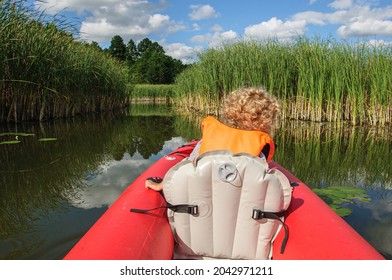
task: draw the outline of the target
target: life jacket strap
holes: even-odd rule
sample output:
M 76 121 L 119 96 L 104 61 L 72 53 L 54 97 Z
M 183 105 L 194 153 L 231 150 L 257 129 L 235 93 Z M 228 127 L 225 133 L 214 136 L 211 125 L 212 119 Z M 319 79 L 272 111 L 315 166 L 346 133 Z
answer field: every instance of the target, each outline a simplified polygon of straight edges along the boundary
M 284 216 L 284 212 L 286 211 L 276 212 L 278 213 L 271 212 L 267 212 L 257 209 L 253 209 L 252 218 L 255 220 L 260 220 L 265 218 L 270 219 L 274 219 L 279 221 L 282 225 L 284 229 L 285 234 L 284 238 L 282 242 L 280 253 L 283 254 L 287 243 L 289 233 L 288 226 L 278 217 L 280 217 Z

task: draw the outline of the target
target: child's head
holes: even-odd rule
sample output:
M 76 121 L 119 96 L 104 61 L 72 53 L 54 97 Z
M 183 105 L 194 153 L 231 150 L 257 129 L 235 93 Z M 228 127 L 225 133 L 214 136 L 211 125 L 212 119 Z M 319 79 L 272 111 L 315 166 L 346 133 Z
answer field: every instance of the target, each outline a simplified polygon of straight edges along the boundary
M 281 107 L 280 101 L 262 88 L 241 88 L 230 93 L 223 101 L 220 111 L 220 118 L 223 123 L 234 128 L 248 130 L 257 130 L 271 134 L 272 134 L 276 124 L 280 117 Z

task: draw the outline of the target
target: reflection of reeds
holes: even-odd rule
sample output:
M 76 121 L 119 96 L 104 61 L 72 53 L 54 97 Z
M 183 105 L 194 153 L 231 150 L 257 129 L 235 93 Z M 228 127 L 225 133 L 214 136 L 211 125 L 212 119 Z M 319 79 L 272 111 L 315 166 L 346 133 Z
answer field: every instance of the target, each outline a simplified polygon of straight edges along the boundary
M 152 108 L 140 105 L 137 116 L 126 117 L 122 115 L 120 119 L 115 114 L 104 114 L 91 116 L 87 119 L 74 118 L 70 122 L 5 124 L 0 130 L 0 135 L 7 135 L 11 132 L 17 131 L 30 132 L 29 136 L 23 137 L 20 144 L 10 145 L 0 145 L 0 242 L 16 234 L 22 234 L 33 230 L 34 222 L 38 217 L 50 217 L 52 211 L 61 211 L 65 209 L 69 200 L 73 200 L 80 190 L 87 187 L 83 180 L 87 174 L 98 172 L 100 167 L 109 161 L 122 159 L 126 153 L 131 156 L 138 152 L 145 159 L 160 153 L 165 142 L 179 135 L 174 131 L 185 127 L 192 128 L 192 125 L 176 118 L 168 112 L 168 108 L 164 106 Z M 42 137 L 57 137 L 58 141 L 44 142 L 37 141 Z M 179 123 L 183 124 L 178 128 Z
M 9 121 L 38 120 L 73 116 L 80 113 L 110 110 L 123 106 L 128 96 L 127 74 L 126 68 L 110 57 L 88 45 L 75 41 L 69 31 L 71 27 L 58 19 L 54 19 L 49 23 L 43 14 L 39 14 L 26 6 L 25 0 L 7 0 L 0 3 L 0 59 L 2 63 L 0 67 L 0 121 Z
M 210 49 L 200 54 L 198 63 L 190 67 L 177 77 L 176 84 L 176 94 L 178 105 L 191 110 L 201 110 L 208 113 L 216 113 L 219 102 L 224 95 L 239 87 L 248 85 L 255 86 L 263 86 L 282 100 L 284 105 L 284 117 L 302 120 L 338 122 L 348 121 L 354 124 L 366 123 L 374 125 L 392 124 L 391 90 L 392 82 L 392 45 L 381 46 L 355 45 L 330 39 L 321 40 L 316 38 L 312 40 L 301 37 L 291 43 L 282 43 L 272 40 L 262 42 L 244 41 L 233 44 L 224 45 L 218 49 Z
M 346 185 L 366 187 L 372 187 L 391 188 L 392 167 L 389 163 L 392 158 L 392 152 L 390 148 L 392 132 L 387 128 L 378 130 L 365 128 L 344 126 L 337 128 L 332 124 L 322 124 L 305 122 L 291 121 L 284 123 L 280 131 L 277 131 L 276 140 L 278 146 L 275 159 L 311 187 L 320 187 L 338 185 Z

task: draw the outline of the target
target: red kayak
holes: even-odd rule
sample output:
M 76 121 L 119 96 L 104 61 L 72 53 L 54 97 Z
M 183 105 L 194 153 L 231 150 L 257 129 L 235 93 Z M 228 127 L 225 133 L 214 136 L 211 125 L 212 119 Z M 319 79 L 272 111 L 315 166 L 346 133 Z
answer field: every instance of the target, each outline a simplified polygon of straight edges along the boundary
M 63 259 L 72 260 L 127 260 L 172 259 L 174 240 L 167 218 L 165 209 L 160 209 L 144 214 L 130 212 L 130 208 L 149 209 L 165 205 L 167 204 L 160 193 L 145 188 L 144 183 L 146 178 L 155 176 L 164 177 L 165 173 L 175 164 L 190 155 L 197 141 L 193 141 L 183 146 L 159 160 L 138 177 L 88 231 Z M 363 238 L 308 187 L 289 172 L 275 162 L 271 162 L 271 166 L 279 169 L 288 177 L 290 181 L 299 184 L 294 189 L 291 203 L 286 216 L 285 222 L 289 229 L 289 238 L 284 253 L 279 253 L 280 246 L 274 246 L 273 259 L 302 260 L 368 260 L 385 259 L 382 255 Z M 275 242 L 281 245 L 284 235 L 281 230 Z

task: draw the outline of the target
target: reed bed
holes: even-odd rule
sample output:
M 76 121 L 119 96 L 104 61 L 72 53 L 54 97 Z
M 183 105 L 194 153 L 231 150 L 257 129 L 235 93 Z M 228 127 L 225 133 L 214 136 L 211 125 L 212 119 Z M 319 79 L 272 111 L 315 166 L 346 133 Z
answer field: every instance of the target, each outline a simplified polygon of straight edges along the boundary
M 188 112 L 195 111 L 200 111 L 217 114 L 219 104 L 223 96 L 236 88 L 244 86 L 262 86 L 282 100 L 284 108 L 283 116 L 292 119 L 305 120 L 321 122 L 337 122 L 348 121 L 354 124 L 360 124 L 383 125 L 392 123 L 392 45 L 372 46 L 365 44 L 352 44 L 332 39 L 326 39 L 298 37 L 295 41 L 288 43 L 283 43 L 276 40 L 256 41 L 243 40 L 233 44 L 223 44 L 220 48 L 207 50 L 199 55 L 199 62 L 186 70 L 178 76 L 176 80 L 175 101 L 179 106 L 187 108 Z
M 154 101 L 162 101 L 166 102 L 173 98 L 174 92 L 174 85 L 164 84 L 137 84 L 132 88 L 131 95 L 130 94 L 131 101 L 144 101 L 144 100 L 156 102 Z
M 62 117 L 68 117 L 84 113 L 110 110 L 127 105 L 129 96 L 128 76 L 126 68 L 110 57 L 88 45 L 74 40 L 71 33 L 72 27 L 58 19 L 54 18 L 48 20 L 45 14 L 36 12 L 22 0 L 6 0 L 0 2 L 0 57 L 2 64 L 0 68 L 0 121 L 8 121 L 43 120 Z

